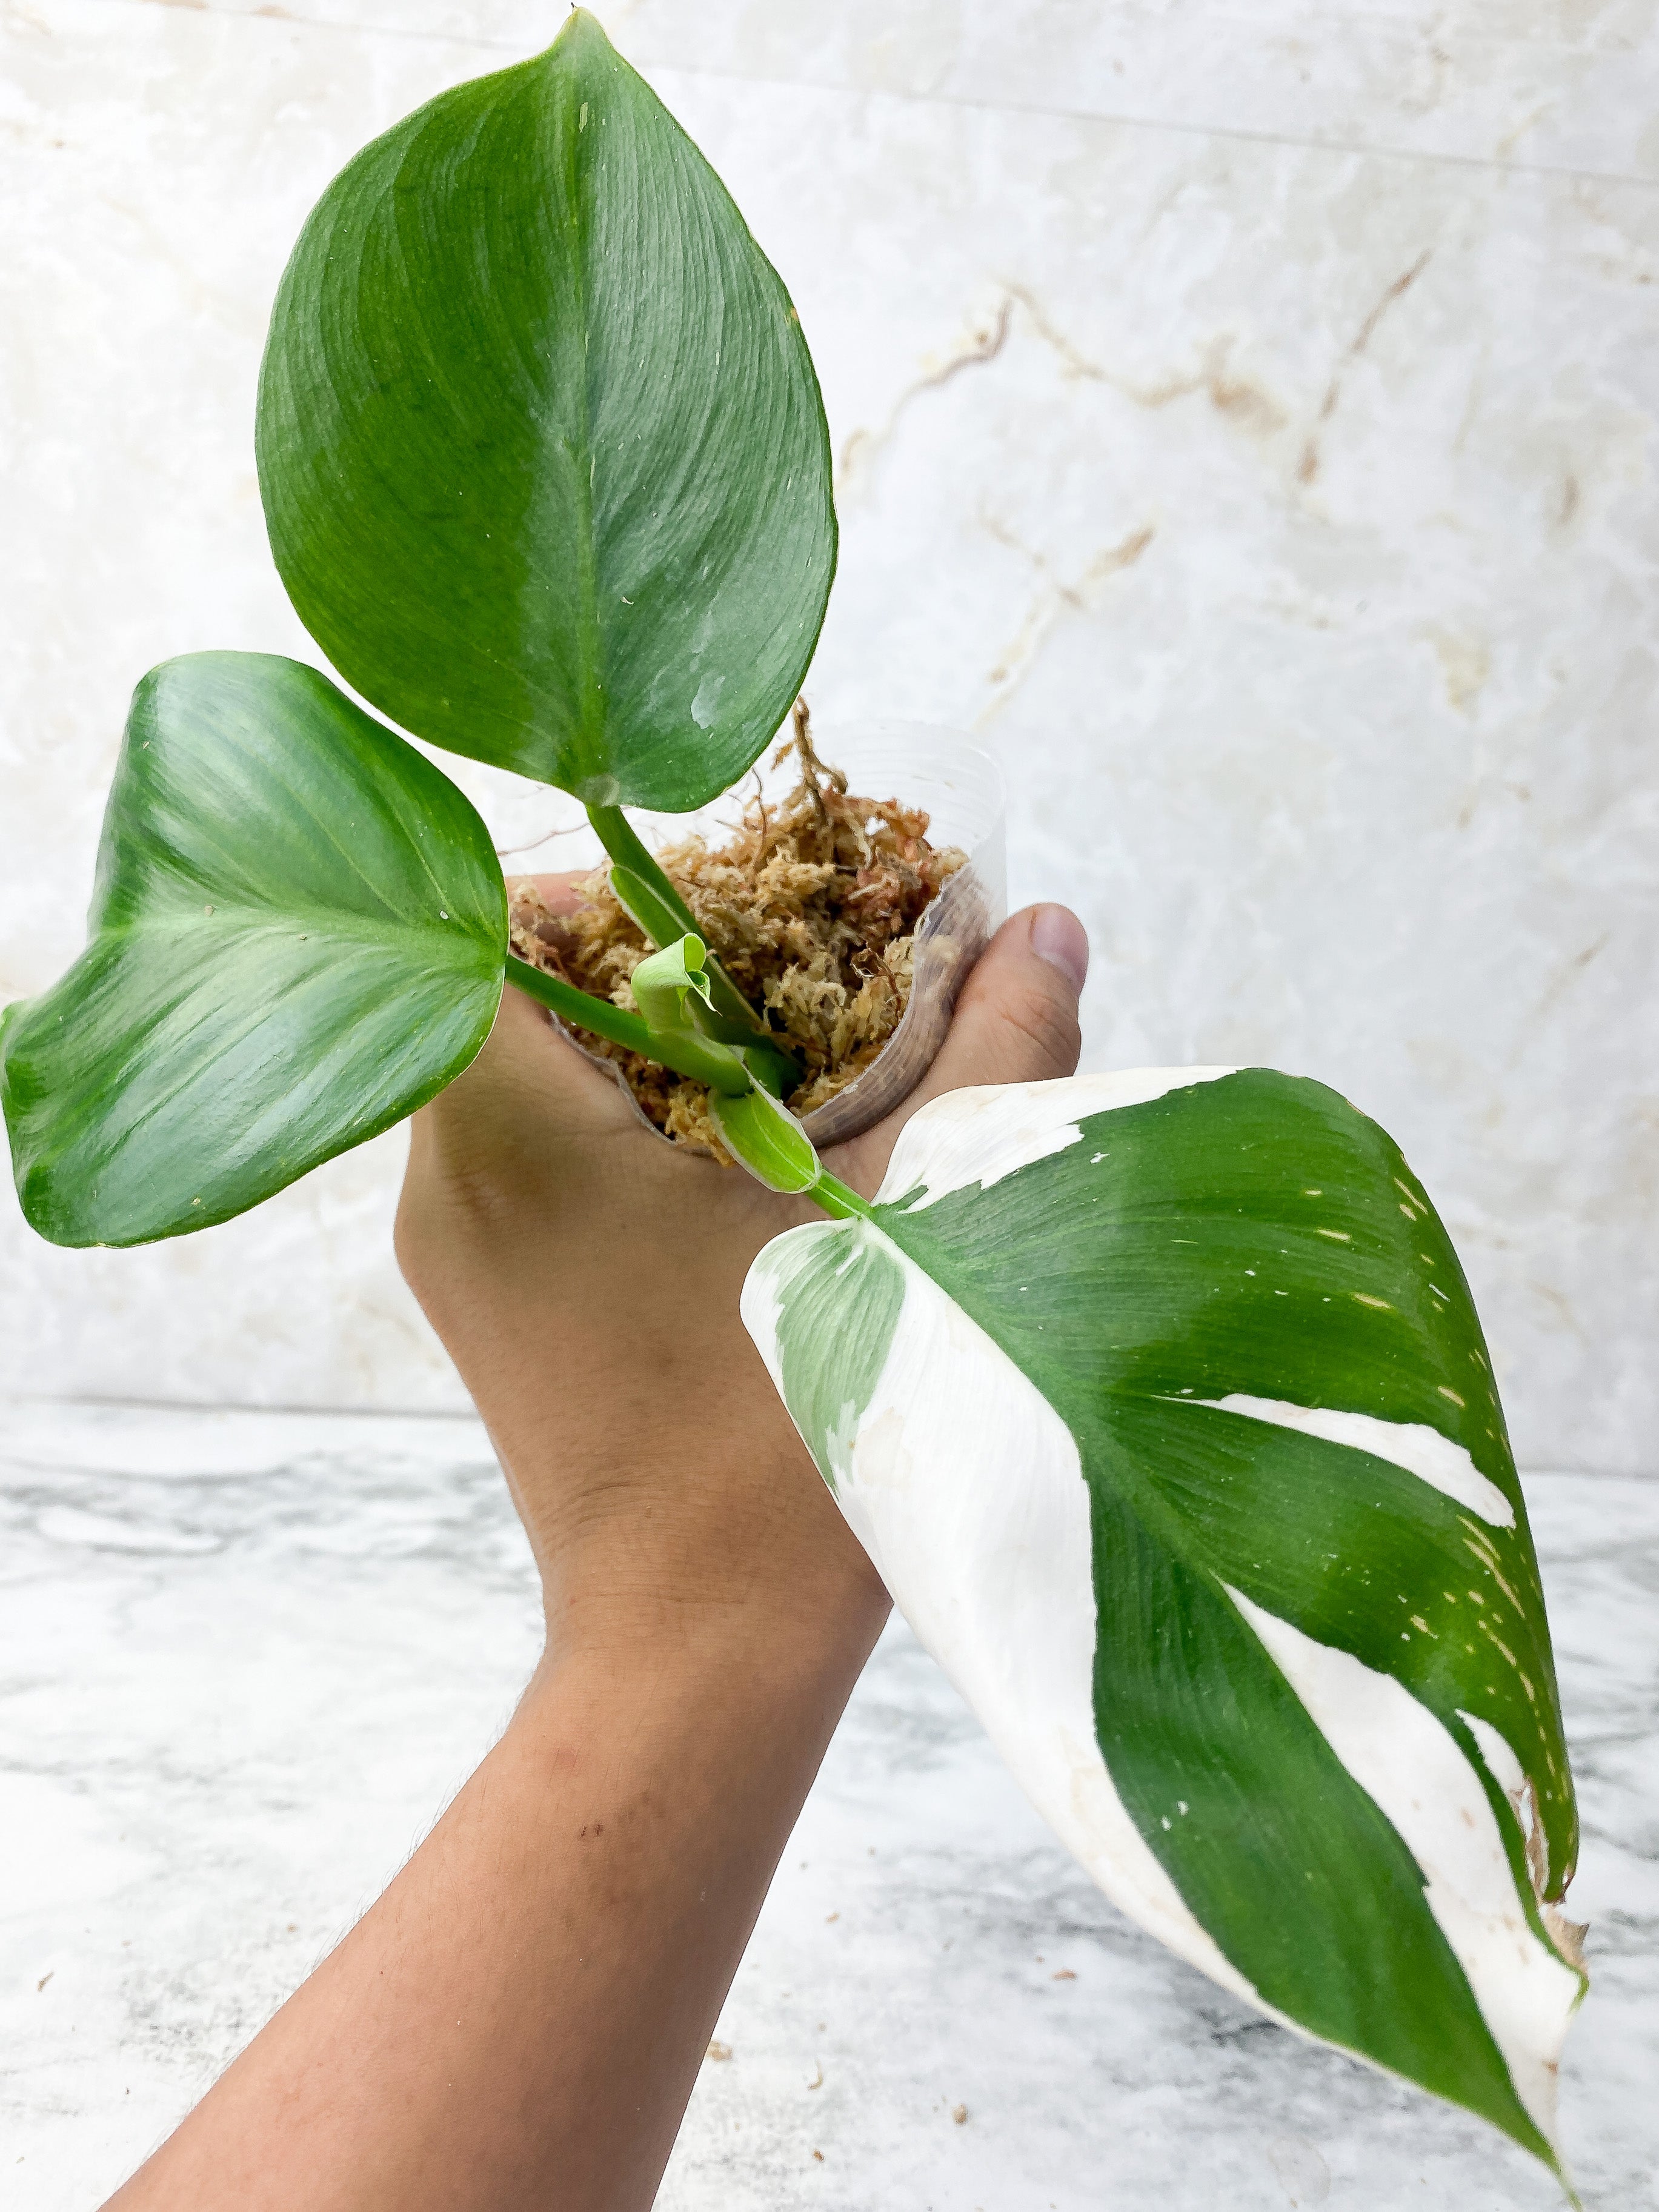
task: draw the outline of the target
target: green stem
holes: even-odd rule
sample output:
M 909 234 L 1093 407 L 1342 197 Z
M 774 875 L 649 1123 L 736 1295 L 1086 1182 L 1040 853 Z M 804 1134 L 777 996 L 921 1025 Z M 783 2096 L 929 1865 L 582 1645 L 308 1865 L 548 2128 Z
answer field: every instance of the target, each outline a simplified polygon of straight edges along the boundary
M 510 953 L 504 965 L 507 981 L 573 1024 L 730 1096 L 743 1095 L 750 1086 L 750 1077 L 732 1053 L 689 1033 L 667 1036 L 653 1031 L 640 1016 L 587 994 Z
M 659 950 L 688 933 L 702 935 L 702 928 L 694 914 L 632 828 L 620 807 L 587 807 L 588 819 L 614 864 L 633 880 L 626 884 L 624 902 Z M 729 978 L 711 951 L 706 962 L 714 1012 L 762 1038 L 799 1073 L 785 1044 L 768 1030 L 763 1018 Z
M 817 1183 L 805 1194 L 834 1218 L 873 1218 L 873 1206 L 858 1194 L 821 1168 Z
M 733 1051 L 689 1032 L 665 1033 L 652 1029 L 641 1016 L 593 996 L 509 953 L 504 966 L 507 981 L 573 1024 L 697 1080 L 734 1102 L 731 1115 L 718 1109 L 715 1120 L 728 1144 L 746 1158 L 763 1181 L 777 1189 L 799 1189 L 815 1165 L 817 1174 L 804 1192 L 832 1218 L 872 1218 L 873 1208 L 858 1194 L 824 1170 L 798 1125 L 787 1115 L 760 1097 L 743 1104 L 756 1085 Z M 790 1131 L 789 1142 L 805 1159 L 786 1158 L 780 1129 Z
M 671 937 L 702 932 L 696 919 L 628 821 L 620 807 L 587 806 L 588 819 L 611 860 L 639 877 L 653 890 L 676 926 L 668 933 Z

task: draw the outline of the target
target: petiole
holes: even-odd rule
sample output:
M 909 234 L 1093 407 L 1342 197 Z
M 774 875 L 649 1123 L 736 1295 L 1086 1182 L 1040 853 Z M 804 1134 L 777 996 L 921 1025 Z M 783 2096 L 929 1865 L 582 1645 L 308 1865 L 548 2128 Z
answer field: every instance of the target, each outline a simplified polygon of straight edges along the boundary
M 752 1079 L 733 1051 L 690 1030 L 666 1036 L 655 1033 L 641 1017 L 580 990 L 511 954 L 505 963 L 506 980 L 570 1023 L 709 1086 L 713 1091 L 736 1096 L 750 1089 Z
M 588 806 L 588 817 L 612 862 L 611 882 L 617 898 L 655 946 L 660 948 L 701 929 L 696 916 L 633 829 L 621 808 Z M 787 1077 L 799 1080 L 799 1069 L 787 1046 L 767 1029 L 764 1020 L 728 977 L 712 952 L 707 955 L 706 970 L 710 985 L 708 1031 L 731 1043 L 744 1042 L 750 1036 L 765 1040 L 767 1050 L 785 1064 Z

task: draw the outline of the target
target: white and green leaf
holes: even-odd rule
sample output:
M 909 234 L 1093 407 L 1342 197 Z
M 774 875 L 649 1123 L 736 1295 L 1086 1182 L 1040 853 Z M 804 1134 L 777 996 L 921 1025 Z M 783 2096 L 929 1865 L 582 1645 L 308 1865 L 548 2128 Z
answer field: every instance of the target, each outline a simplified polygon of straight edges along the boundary
M 1390 1139 L 1330 1090 L 1265 1070 L 1158 1071 L 949 1094 L 908 1123 L 870 1215 L 794 1229 L 760 1254 L 744 1290 L 744 1316 L 810 1449 L 903 1613 L 974 1707 L 1034 1802 L 1111 1899 L 1184 1958 L 1270 2014 L 1480 2113 L 1553 2166 L 1555 2061 L 1583 1983 L 1572 1931 L 1554 1911 L 1572 1872 L 1577 1833 L 1545 1611 L 1524 1509 L 1478 1319 L 1448 1236 Z

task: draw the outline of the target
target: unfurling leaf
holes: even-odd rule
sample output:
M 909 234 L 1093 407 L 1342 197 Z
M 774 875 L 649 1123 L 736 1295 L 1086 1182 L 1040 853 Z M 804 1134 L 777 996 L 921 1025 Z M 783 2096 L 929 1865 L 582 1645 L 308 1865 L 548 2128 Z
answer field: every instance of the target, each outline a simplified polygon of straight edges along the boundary
M 786 716 L 816 644 L 836 560 L 828 434 L 814 372 L 789 298 L 713 170 L 588 15 L 579 10 L 544 55 L 444 94 L 363 150 L 330 187 L 307 223 L 278 294 L 260 385 L 258 441 L 261 486 L 275 558 L 300 615 L 336 666 L 371 702 L 421 738 L 563 787 L 590 804 L 687 811 L 713 799 L 744 774 Z
M 710 983 L 705 969 L 706 949 L 699 936 L 687 933 L 639 962 L 629 980 L 635 1005 L 651 1029 L 665 1036 L 691 1028 L 691 1018 L 686 1004 L 689 996 L 707 1008 L 711 1003 Z
M 487 830 L 465 798 L 413 748 L 370 719 L 314 670 L 278 657 L 216 652 L 164 663 L 137 686 L 106 816 L 86 951 L 46 995 L 6 1011 L 0 1077 L 21 1203 L 33 1227 L 59 1244 L 134 1244 L 204 1227 L 246 1210 L 326 1159 L 391 1126 L 437 1093 L 472 1060 L 489 1032 L 501 991 L 507 933 L 505 888 Z
M 1326 1088 L 1267 1072 L 1194 1069 L 955 1092 L 932 1103 L 904 1130 L 871 1217 L 794 1229 L 763 1251 L 744 1288 L 744 1316 L 827 1481 L 915 1632 L 960 1687 L 1038 1808 L 1114 1901 L 1186 1959 L 1261 2008 L 1481 2114 L 1553 2166 L 1555 2059 L 1583 1983 L 1571 1930 L 1554 1911 L 1573 1869 L 1577 1830 L 1538 1569 L 1482 1336 L 1456 1257 L 1420 1186 L 1387 1135 Z

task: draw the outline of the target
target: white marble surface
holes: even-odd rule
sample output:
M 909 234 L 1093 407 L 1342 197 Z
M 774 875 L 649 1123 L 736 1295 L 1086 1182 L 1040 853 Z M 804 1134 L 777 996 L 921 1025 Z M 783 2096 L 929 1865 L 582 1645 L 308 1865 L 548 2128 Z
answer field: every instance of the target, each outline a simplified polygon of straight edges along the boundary
M 1316 6 L 1310 0 L 1259 0 L 1250 8 L 1205 0 L 918 0 L 901 9 L 880 0 L 601 0 L 593 10 L 639 66 L 983 106 L 1097 116 L 1194 130 L 1260 135 L 1604 175 L 1659 178 L 1659 99 L 1641 68 L 1655 28 L 1651 0 L 1384 0 L 1384 4 Z M 312 0 L 289 9 L 264 0 L 205 0 L 218 11 L 474 40 L 514 58 L 547 42 L 563 10 L 548 0 Z
M 599 10 L 720 166 L 793 289 L 822 369 L 842 477 L 843 563 L 811 693 L 826 716 L 884 709 L 972 727 L 1013 774 L 1012 889 L 1071 898 L 1094 934 L 1087 1064 L 1261 1060 L 1330 1079 L 1393 1128 L 1449 1217 L 1490 1328 L 1523 1463 L 1607 1471 L 1653 1469 L 1659 1320 L 1659 1028 L 1652 1011 L 1659 823 L 1652 723 L 1659 592 L 1654 369 L 1659 325 L 1659 12 L 1650 0 L 1483 0 L 1483 4 L 937 0 L 620 0 Z M 520 0 L 338 0 L 170 7 L 149 0 L 13 0 L 0 13 L 0 187 L 9 212 L 0 332 L 1 581 L 11 635 L 0 669 L 0 996 L 40 988 L 76 949 L 106 781 L 131 684 L 165 654 L 206 645 L 307 650 L 268 564 L 253 478 L 249 416 L 268 300 L 304 210 L 355 146 L 435 89 L 542 43 L 562 10 Z M 460 1410 L 458 1385 L 394 1273 L 387 1232 L 400 1137 L 332 1166 L 246 1222 L 140 1255 L 47 1252 L 0 1196 L 0 1388 L 246 1403 Z M 536 836 L 560 815 L 545 794 L 461 769 L 506 841 Z
M 392 1873 L 502 1724 L 534 1657 L 536 1613 L 528 1558 L 481 1431 L 470 1421 L 150 1412 L 33 1404 L 0 1408 L 0 2194 L 8 2212 L 86 2212 L 147 2151 Z M 1474 2123 L 1254 2017 L 1119 1919 L 1036 1823 L 956 1696 L 903 1631 L 891 1631 L 868 1669 L 785 1857 L 717 2032 L 733 2056 L 706 2065 L 660 2200 L 666 2212 L 788 2212 L 811 2206 L 902 2212 L 1090 2212 L 1103 2205 L 1270 2212 L 1326 2203 L 1344 2212 L 1543 2212 L 1558 2200 L 1542 2172 Z M 1563 2129 L 1591 2212 L 1642 2212 L 1659 2189 L 1659 1482 L 1541 1476 L 1530 1483 L 1587 1833 L 1574 1905 L 1590 1918 L 1594 1989 L 1567 2047 Z

